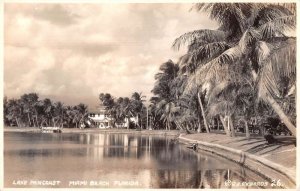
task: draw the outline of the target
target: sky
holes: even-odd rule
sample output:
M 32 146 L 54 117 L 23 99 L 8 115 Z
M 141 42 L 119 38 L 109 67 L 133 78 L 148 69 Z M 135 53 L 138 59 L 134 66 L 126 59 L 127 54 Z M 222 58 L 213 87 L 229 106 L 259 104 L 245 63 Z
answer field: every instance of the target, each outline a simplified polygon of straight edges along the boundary
M 154 76 L 159 70 L 159 66 L 170 59 L 176 62 L 180 56 L 184 54 L 186 50 L 175 51 L 171 47 L 174 40 L 181 35 L 187 32 L 203 28 L 216 29 L 218 25 L 208 18 L 207 14 L 189 10 L 193 4 L 77 4 L 34 4 L 6 3 L 4 7 L 4 95 L 9 98 L 16 98 L 25 93 L 37 92 L 40 98 L 49 98 L 70 105 L 84 103 L 92 107 L 100 103 L 98 98 L 100 93 L 109 93 L 116 97 L 130 97 L 133 92 L 140 92 L 149 100 L 152 95 L 151 90 L 155 84 Z

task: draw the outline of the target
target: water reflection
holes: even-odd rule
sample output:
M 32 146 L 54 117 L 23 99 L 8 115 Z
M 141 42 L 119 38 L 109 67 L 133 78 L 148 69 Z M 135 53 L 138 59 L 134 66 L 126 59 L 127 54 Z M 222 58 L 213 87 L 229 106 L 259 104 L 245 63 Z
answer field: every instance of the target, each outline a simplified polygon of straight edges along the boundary
M 53 134 L 27 133 L 5 133 L 4 139 L 5 141 L 4 160 L 5 168 L 5 187 L 19 187 L 12 184 L 13 180 L 28 179 L 56 179 L 63 182 L 59 187 L 68 187 L 69 180 L 103 180 L 112 182 L 108 187 L 127 187 L 123 185 L 113 184 L 117 181 L 138 181 L 138 188 L 231 188 L 223 183 L 227 180 L 243 182 L 244 181 L 265 181 L 263 178 L 244 168 L 231 162 L 216 156 L 205 153 L 196 153 L 185 148 L 185 146 L 175 143 L 166 137 L 141 136 L 122 134 Z M 90 187 L 86 185 L 82 187 Z M 240 188 L 248 188 L 243 186 Z

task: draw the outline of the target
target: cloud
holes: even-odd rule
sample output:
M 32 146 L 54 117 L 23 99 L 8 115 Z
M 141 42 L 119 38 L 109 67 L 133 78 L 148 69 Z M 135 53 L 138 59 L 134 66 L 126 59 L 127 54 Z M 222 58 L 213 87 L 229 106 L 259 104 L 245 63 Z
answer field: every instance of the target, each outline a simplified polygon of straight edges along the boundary
M 30 13 L 28 14 L 37 19 L 40 19 L 48 22 L 52 24 L 57 25 L 64 27 L 70 25 L 76 24 L 80 18 L 81 17 L 77 14 L 76 14 L 62 5 L 60 4 L 51 4 L 49 5 L 44 5 L 36 6 L 32 12 L 28 12 Z
M 195 12 L 188 12 L 192 4 L 32 4 L 11 3 L 5 4 L 4 19 L 4 59 L 4 94 L 10 97 L 17 97 L 24 93 L 35 91 L 42 97 L 48 97 L 57 99 L 69 104 L 75 104 L 81 102 L 93 105 L 97 104 L 99 93 L 108 92 L 117 97 L 122 96 L 130 96 L 134 91 L 142 92 L 149 100 L 154 83 L 154 76 L 157 72 L 160 64 L 170 59 L 175 61 L 186 51 L 183 49 L 175 53 L 171 48 L 174 39 L 186 32 L 202 28 L 216 28 L 216 24 L 209 19 L 206 15 Z
M 54 48 L 65 49 L 75 51 L 75 53 L 84 54 L 82 55 L 91 56 L 99 56 L 113 51 L 117 51 L 115 50 L 118 49 L 118 45 L 113 43 L 92 42 L 91 42 L 72 42 L 74 43 L 69 43 L 60 45 L 58 46 L 54 46 Z

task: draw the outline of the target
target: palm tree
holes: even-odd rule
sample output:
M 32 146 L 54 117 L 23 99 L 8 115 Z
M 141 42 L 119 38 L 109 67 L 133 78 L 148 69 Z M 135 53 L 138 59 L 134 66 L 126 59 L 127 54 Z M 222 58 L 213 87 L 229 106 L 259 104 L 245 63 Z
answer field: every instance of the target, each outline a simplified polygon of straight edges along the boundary
M 20 121 L 22 117 L 23 113 L 22 112 L 22 108 L 19 100 L 13 99 L 9 99 L 7 105 L 7 116 L 6 116 L 9 121 L 10 121 L 10 125 L 14 123 L 19 127 L 21 126 L 21 121 Z
M 27 115 L 28 122 L 28 126 L 35 126 L 34 120 L 32 116 L 33 116 L 34 112 L 34 105 L 37 103 L 38 99 L 38 95 L 35 93 L 28 93 L 30 94 L 25 94 L 21 96 L 20 101 L 22 105 L 24 113 Z
M 52 119 L 53 119 L 53 115 L 54 107 L 51 100 L 49 98 L 45 98 L 42 103 L 43 103 L 43 107 L 46 120 L 46 123 L 48 126 L 51 125 L 51 121 L 53 122 Z M 55 124 L 52 124 L 52 126 L 53 125 Z
M 57 126 L 57 123 L 59 123 L 58 125 L 59 127 L 63 127 L 64 111 L 65 108 L 64 107 L 63 103 L 59 101 L 55 103 L 54 104 L 54 114 L 53 112 L 54 117 L 53 122 L 54 120 L 54 126 Z
M 157 111 L 161 116 L 160 120 L 163 120 L 165 124 L 166 128 L 166 130 L 170 130 L 171 129 L 171 125 L 176 119 L 176 115 L 179 111 L 179 107 L 175 105 L 175 103 L 171 101 L 169 102 L 166 101 L 166 100 L 162 100 L 157 104 L 156 109 Z
M 161 71 L 155 75 L 155 78 L 156 82 L 154 87 L 152 91 L 153 93 L 161 98 L 168 99 L 172 99 L 171 87 L 171 83 L 178 75 L 179 68 L 178 64 L 175 64 L 172 60 L 168 60 L 168 61 L 162 64 L 159 69 Z
M 168 61 L 162 64 L 159 69 L 161 71 L 155 75 L 155 78 L 156 82 L 154 87 L 152 91 L 155 96 L 157 96 L 151 99 L 154 106 L 155 115 L 159 115 L 160 116 L 156 119 L 163 120 L 165 125 L 166 125 L 166 129 L 170 129 L 171 128 L 171 124 L 175 118 L 175 114 L 179 108 L 177 105 L 178 98 L 179 100 L 180 91 L 178 91 L 179 84 L 183 84 L 185 80 L 178 78 L 179 68 L 178 64 L 175 64 L 172 60 L 168 60 Z
M 73 120 L 75 115 L 74 110 L 72 106 L 67 106 L 65 107 L 65 111 L 64 120 L 67 125 L 68 125 L 69 129 L 72 124 L 73 126 L 72 122 L 73 124 Z
M 4 101 L 4 116 L 5 124 L 11 126 L 16 124 L 19 127 L 26 125 L 39 127 L 44 126 L 58 126 L 56 125 L 62 126 L 66 124 L 69 127 L 74 124 L 77 127 L 79 121 L 82 120 L 87 113 L 87 106 L 81 103 L 75 106 L 64 106 L 62 102 L 53 102 L 48 98 L 41 100 L 38 99 L 38 94 L 33 93 L 21 95 L 20 99 L 12 99 L 8 100 L 5 96 Z
M 180 117 L 180 121 L 183 123 L 190 123 L 194 121 L 196 125 L 192 125 L 194 126 L 198 126 L 198 130 L 199 134 L 202 130 L 201 125 L 201 120 L 202 112 L 198 99 L 198 94 L 196 91 L 192 91 L 188 94 L 185 94 L 180 97 L 180 99 L 179 104 L 181 108 Z
M 118 98 L 114 108 L 117 120 L 119 123 L 120 121 L 122 122 L 126 119 L 127 119 L 128 125 L 127 124 L 127 129 L 129 129 L 130 116 L 132 115 L 131 111 L 130 100 L 128 97 L 122 97 Z
M 175 40 L 173 47 L 177 49 L 185 43 L 189 43 L 188 52 L 184 60 L 195 63 L 195 72 L 189 78 L 186 90 L 188 91 L 196 86 L 202 87 L 201 91 L 209 92 L 214 85 L 231 79 L 237 73 L 230 65 L 236 63 L 244 63 L 250 66 L 252 77 L 258 88 L 260 98 L 270 104 L 270 105 L 293 134 L 295 137 L 295 127 L 280 106 L 276 101 L 276 94 L 278 89 L 275 85 L 275 80 L 284 77 L 294 79 L 296 66 L 294 61 L 295 55 L 292 47 L 295 47 L 294 40 L 286 36 L 286 31 L 295 28 L 295 16 L 287 9 L 282 6 L 269 4 L 237 3 L 215 3 L 213 4 L 196 4 L 195 7 L 198 11 L 209 11 L 211 18 L 217 21 L 220 25 L 219 30 L 199 30 L 187 33 L 181 36 Z M 285 62 L 280 62 L 278 55 L 284 55 Z M 291 87 L 295 84 L 295 80 L 290 80 Z M 280 67 L 282 70 L 275 70 Z
M 101 93 L 99 96 L 99 100 L 100 100 L 102 105 L 106 107 L 106 109 L 110 111 L 114 106 L 114 98 L 110 95 L 112 94 L 106 93 L 107 94 Z
M 82 123 L 84 119 L 88 113 L 88 106 L 82 103 L 78 104 L 76 108 L 77 108 L 79 117 L 79 124 L 81 121 Z
M 146 100 L 142 99 L 146 97 L 141 95 L 143 94 L 141 93 L 134 92 L 131 97 L 130 106 L 130 110 L 132 114 L 136 116 L 137 121 L 137 125 L 138 125 L 140 129 L 141 127 L 140 123 L 139 125 L 139 120 L 141 117 L 141 116 L 144 106 L 143 102 Z
M 8 100 L 7 96 L 4 96 L 3 101 L 3 113 L 4 121 L 4 125 L 9 126 L 10 122 L 10 120 L 8 118 L 9 113 L 8 108 Z

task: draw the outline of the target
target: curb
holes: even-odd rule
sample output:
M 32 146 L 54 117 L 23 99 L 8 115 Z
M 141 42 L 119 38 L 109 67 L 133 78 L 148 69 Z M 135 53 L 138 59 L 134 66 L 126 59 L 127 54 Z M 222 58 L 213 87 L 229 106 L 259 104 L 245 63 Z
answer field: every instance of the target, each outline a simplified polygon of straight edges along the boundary
M 181 136 L 184 134 L 180 134 L 178 138 L 180 142 L 185 144 L 198 143 L 198 149 L 213 153 L 222 157 L 230 160 L 240 164 L 240 165 L 244 166 L 258 174 L 270 180 L 280 180 L 286 184 L 281 187 L 286 188 L 296 188 L 296 171 L 293 171 L 281 165 L 268 160 L 262 157 L 255 155 L 239 150 L 234 149 L 224 146 L 217 144 L 209 143 L 186 138 Z

